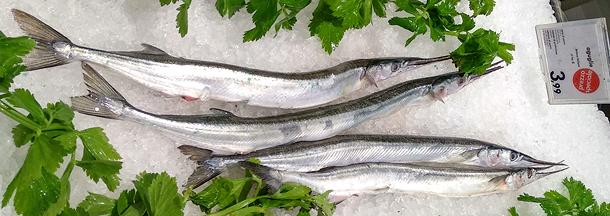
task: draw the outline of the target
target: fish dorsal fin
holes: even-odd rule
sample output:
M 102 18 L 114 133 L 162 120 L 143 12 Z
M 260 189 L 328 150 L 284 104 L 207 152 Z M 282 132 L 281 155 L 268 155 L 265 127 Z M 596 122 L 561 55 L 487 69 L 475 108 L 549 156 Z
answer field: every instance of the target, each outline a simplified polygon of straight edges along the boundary
M 213 114 L 217 115 L 230 116 L 236 116 L 236 115 L 229 111 L 217 108 L 211 108 L 209 109 Z
M 144 47 L 144 50 L 138 52 L 149 54 L 158 55 L 170 55 L 165 52 L 166 51 L 161 50 L 161 49 L 149 44 L 143 43 L 140 45 Z
M 121 55 L 132 56 L 147 55 L 166 56 L 171 56 L 164 51 L 156 47 L 149 44 L 143 43 L 140 45 L 144 47 L 144 49 L 140 51 L 114 51 L 113 53 L 119 54 Z

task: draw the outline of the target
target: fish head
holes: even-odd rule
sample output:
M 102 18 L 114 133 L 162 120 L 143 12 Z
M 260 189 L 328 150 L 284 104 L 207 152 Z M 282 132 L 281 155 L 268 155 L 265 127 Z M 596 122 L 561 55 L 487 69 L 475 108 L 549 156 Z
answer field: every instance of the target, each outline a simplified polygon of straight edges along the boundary
M 511 171 L 510 174 L 506 175 L 504 179 L 504 182 L 507 190 L 515 190 L 520 188 L 530 183 L 547 176 L 556 173 L 557 173 L 565 170 L 569 168 L 567 167 L 553 171 L 543 171 L 551 167 L 544 168 L 527 168 L 514 171 Z
M 366 69 L 365 74 L 366 78 L 376 83 L 376 82 L 385 80 L 395 76 L 400 73 L 414 69 L 419 66 L 414 65 L 410 65 L 408 61 L 400 59 L 384 59 L 379 62 L 374 64 Z
M 439 76 L 432 82 L 431 93 L 433 98 L 442 101 L 447 96 L 455 93 L 474 81 L 493 72 L 503 68 L 503 66 L 495 66 L 502 62 L 500 62 L 492 64 L 493 67 L 489 69 L 482 74 L 466 74 L 459 72 L 455 72 Z
M 525 168 L 536 167 L 540 168 L 545 167 L 560 165 L 566 165 L 560 162 L 558 163 L 544 161 L 535 159 L 525 154 L 512 149 L 498 146 L 499 147 L 489 147 L 481 149 L 479 151 L 476 159 L 479 166 L 488 167 L 514 167 Z
M 454 94 L 473 81 L 472 76 L 455 73 L 439 77 L 432 85 L 432 95 L 435 99 L 442 100 L 449 95 Z

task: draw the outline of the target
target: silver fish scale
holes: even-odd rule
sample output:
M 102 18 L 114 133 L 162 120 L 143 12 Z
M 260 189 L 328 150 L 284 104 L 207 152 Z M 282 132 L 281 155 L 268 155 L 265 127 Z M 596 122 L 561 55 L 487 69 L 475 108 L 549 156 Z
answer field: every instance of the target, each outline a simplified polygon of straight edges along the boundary
M 502 188 L 492 179 L 509 175 L 508 171 L 494 171 L 479 169 L 460 169 L 427 167 L 410 164 L 368 163 L 339 167 L 335 167 L 309 173 L 285 172 L 277 171 L 270 174 L 282 182 L 295 182 L 310 186 L 314 191 L 321 192 L 332 190 L 331 195 L 336 196 L 348 196 L 354 194 L 379 193 L 383 192 L 406 193 L 427 193 L 448 196 L 466 196 L 481 195 L 496 192 Z
M 470 159 L 462 156 L 461 154 L 470 150 L 485 148 L 480 141 L 467 139 L 451 138 L 439 139 L 432 137 L 417 137 L 382 135 L 342 135 L 316 142 L 305 142 L 286 145 L 254 152 L 246 155 L 218 157 L 211 163 L 225 166 L 251 158 L 256 158 L 264 165 L 275 169 L 304 172 L 315 171 L 325 167 L 346 165 L 365 162 L 433 162 L 446 163 L 450 162 L 459 163 Z M 465 144 L 460 142 L 470 142 Z
M 363 78 L 366 73 L 387 73 L 387 76 L 373 76 L 374 81 L 380 81 L 400 72 L 415 69 L 419 65 L 409 65 L 413 61 L 422 61 L 418 58 L 364 59 L 346 62 L 330 68 L 304 73 L 287 73 L 266 71 L 213 62 L 199 61 L 173 57 L 163 53 L 131 52 L 110 52 L 72 45 L 72 47 L 60 55 L 68 56 L 72 60 L 80 60 L 99 64 L 114 69 L 124 75 L 150 88 L 170 95 L 185 96 L 205 99 L 209 98 L 223 101 L 242 102 L 256 106 L 284 108 L 288 109 L 312 107 L 330 102 L 361 88 L 367 80 Z M 444 57 L 431 62 L 447 59 Z
M 403 83 L 375 93 L 365 97 L 343 103 L 275 116 L 254 118 L 248 118 L 226 115 L 177 116 L 173 115 L 156 115 L 139 110 L 129 106 L 125 108 L 124 114 L 121 118 L 139 122 L 146 125 L 152 125 L 180 136 L 184 139 L 193 141 L 193 145 L 204 148 L 213 150 L 217 153 L 247 153 L 259 149 L 300 141 L 312 141 L 324 139 L 338 134 L 374 116 L 391 111 L 415 101 L 430 93 L 431 85 L 434 79 L 428 78 Z

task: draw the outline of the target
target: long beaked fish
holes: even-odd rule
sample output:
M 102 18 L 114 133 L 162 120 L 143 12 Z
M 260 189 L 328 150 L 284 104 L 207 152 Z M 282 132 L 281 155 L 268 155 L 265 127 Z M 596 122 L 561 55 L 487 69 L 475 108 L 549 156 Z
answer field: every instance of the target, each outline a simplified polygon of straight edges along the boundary
M 258 176 L 264 179 L 266 183 L 273 188 L 277 188 L 282 184 L 288 182 L 298 183 L 310 187 L 313 191 L 320 193 L 331 191 L 330 195 L 332 200 L 339 201 L 353 195 L 365 194 L 392 193 L 419 194 L 423 193 L 451 197 L 463 197 L 484 195 L 517 189 L 545 176 L 565 170 L 566 168 L 545 172 L 541 171 L 550 168 L 490 169 L 483 169 L 476 167 L 462 167 L 437 165 L 432 165 L 384 163 L 364 163 L 326 168 L 318 171 L 305 173 L 299 172 L 282 171 L 248 162 L 238 162 L 243 167 L 252 171 Z
M 84 74 L 84 81 L 90 94 L 72 98 L 72 106 L 74 110 L 84 114 L 113 119 L 125 120 L 156 127 L 172 133 L 176 138 L 180 138 L 198 147 L 211 150 L 218 154 L 243 154 L 260 149 L 301 141 L 314 141 L 331 137 L 373 117 L 391 113 L 406 105 L 423 101 L 428 98 L 441 98 L 458 91 L 463 87 L 483 75 L 466 75 L 455 73 L 407 81 L 357 99 L 345 102 L 276 116 L 258 117 L 239 117 L 227 111 L 214 109 L 215 114 L 197 115 L 161 115 L 149 113 L 136 108 L 131 105 L 99 74 L 87 64 L 83 64 Z M 488 70 L 488 74 L 503 67 L 499 66 Z
M 178 148 L 199 165 L 189 178 L 186 185 L 197 187 L 220 174 L 222 170 L 241 161 L 255 160 L 261 165 L 283 171 L 306 172 L 316 171 L 326 167 L 339 166 L 344 166 L 352 164 L 370 162 L 405 163 L 421 162 L 450 163 L 492 168 L 511 168 L 544 167 L 563 164 L 538 160 L 521 152 L 502 146 L 478 140 L 465 138 L 420 136 L 386 135 L 338 135 L 331 138 L 318 141 L 293 143 L 260 150 L 243 155 L 232 155 L 226 156 L 212 155 L 212 151 L 188 145 L 183 145 Z
M 180 96 L 189 100 L 206 98 L 231 102 L 243 102 L 249 105 L 287 109 L 306 108 L 328 103 L 362 88 L 366 82 L 376 83 L 402 73 L 430 63 L 449 60 L 449 55 L 430 59 L 409 57 L 365 59 L 352 60 L 329 68 L 308 72 L 292 73 L 267 71 L 220 63 L 185 59 L 171 56 L 160 49 L 148 44 L 142 44 L 145 50 L 132 52 L 120 51 L 107 51 L 89 48 L 73 44 L 68 38 L 36 18 L 22 11 L 13 9 L 14 18 L 22 30 L 37 42 L 36 47 L 23 61 L 29 71 L 61 65 L 76 61 L 84 61 L 105 66 L 140 83 L 149 88 L 171 95 Z

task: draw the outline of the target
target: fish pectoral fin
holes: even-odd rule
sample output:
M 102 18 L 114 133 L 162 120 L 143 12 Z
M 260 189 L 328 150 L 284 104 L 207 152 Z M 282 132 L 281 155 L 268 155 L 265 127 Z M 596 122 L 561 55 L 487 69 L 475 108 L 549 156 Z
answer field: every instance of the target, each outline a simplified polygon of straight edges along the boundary
M 154 46 L 146 43 L 143 43 L 140 45 L 144 47 L 144 50 L 138 52 L 149 54 L 158 55 L 166 55 L 170 56 L 166 52 L 161 49 Z
M 232 116 L 238 116 L 233 113 L 229 111 L 217 108 L 211 108 L 209 109 L 213 114 L 217 115 Z

